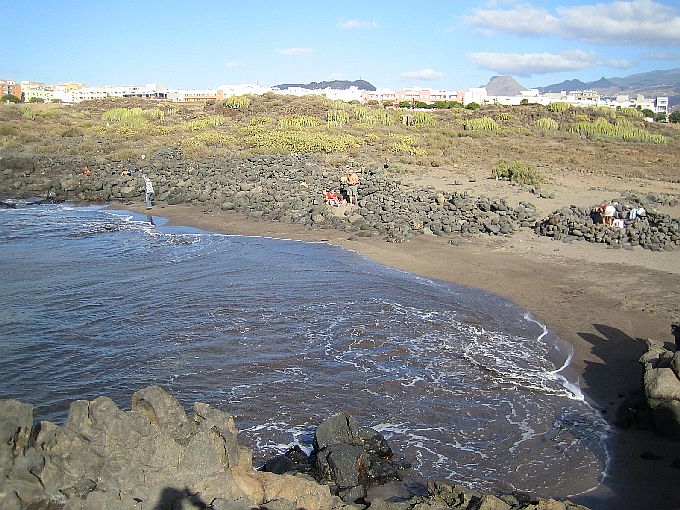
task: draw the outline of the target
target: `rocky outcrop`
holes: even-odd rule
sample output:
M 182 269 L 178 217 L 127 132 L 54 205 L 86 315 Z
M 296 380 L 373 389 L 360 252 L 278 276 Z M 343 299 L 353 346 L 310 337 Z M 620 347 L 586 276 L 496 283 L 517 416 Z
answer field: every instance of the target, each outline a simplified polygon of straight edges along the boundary
M 637 246 L 653 251 L 674 251 L 680 247 L 680 219 L 656 212 L 653 206 L 657 204 L 677 205 L 677 198 L 655 196 L 631 195 L 618 199 L 621 210 L 625 212 L 633 208 L 643 207 L 648 210 L 645 217 L 639 216 L 633 220 L 626 220 L 626 228 L 618 228 L 603 225 L 599 219 L 593 217 L 593 208 L 587 208 L 572 206 L 557 210 L 541 221 L 534 230 L 537 234 L 568 242 L 574 240 L 584 240 L 589 242 L 606 244 L 611 247 L 631 249 Z
M 391 449 L 378 433 L 360 429 L 352 417 L 343 413 L 335 415 L 318 427 L 312 456 L 308 457 L 299 449 L 267 463 L 269 467 L 298 465 L 299 469 L 284 469 L 295 474 L 256 471 L 252 467 L 252 451 L 238 445 L 236 428 L 231 415 L 202 403 L 195 403 L 193 415 L 189 418 L 177 400 L 158 387 L 150 387 L 133 394 L 131 410 L 123 411 L 108 397 L 100 397 L 92 401 L 76 401 L 71 405 L 66 422 L 61 426 L 48 422 L 34 423 L 32 406 L 15 400 L 0 400 L 0 507 L 4 510 L 53 509 L 83 510 L 106 509 L 167 510 L 182 509 L 249 510 L 257 508 L 275 510 L 360 510 L 369 504 L 363 500 L 368 486 L 396 478 L 398 470 L 406 466 L 393 462 Z M 417 510 L 441 508 L 460 510 L 584 510 L 568 501 L 542 500 L 525 494 L 499 495 L 485 494 L 456 485 L 429 481 L 426 494 L 398 502 L 373 499 L 369 505 L 379 510 Z M 326 483 L 316 483 L 305 469 Z M 331 486 L 345 501 L 331 494 Z
M 179 402 L 159 388 L 152 386 L 134 394 L 131 411 L 122 411 L 106 396 L 90 401 L 76 401 L 71 405 L 66 422 L 61 427 L 46 421 L 33 426 L 32 406 L 12 400 L 0 401 L 0 434 L 2 438 L 0 449 L 0 509 L 40 507 L 79 509 L 102 508 L 249 508 L 266 505 L 285 509 L 290 508 L 327 509 L 332 506 L 329 489 L 312 481 L 288 475 L 280 476 L 252 470 L 251 451 L 238 445 L 236 428 L 231 416 L 206 404 L 195 403 L 193 417 L 188 418 Z
M 360 429 L 355 419 L 346 413 L 338 413 L 321 423 L 316 429 L 311 456 L 306 456 L 297 446 L 265 463 L 264 470 L 279 473 L 285 472 L 310 474 L 320 483 L 328 484 L 333 494 L 340 496 L 347 503 L 362 501 L 371 487 L 400 479 L 401 472 L 409 467 L 408 463 L 395 459 L 392 451 L 382 435 L 370 429 Z
M 674 441 L 680 441 L 680 351 L 666 349 L 664 342 L 652 340 L 647 340 L 648 351 L 640 357 L 640 361 L 644 366 L 644 388 L 647 402 L 652 412 L 652 418 L 655 432 L 659 435 Z

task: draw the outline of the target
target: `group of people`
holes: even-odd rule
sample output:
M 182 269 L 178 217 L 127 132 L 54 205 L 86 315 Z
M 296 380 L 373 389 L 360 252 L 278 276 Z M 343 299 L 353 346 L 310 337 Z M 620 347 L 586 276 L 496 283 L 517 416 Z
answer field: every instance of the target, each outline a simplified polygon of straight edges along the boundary
M 640 217 L 646 216 L 646 210 L 642 206 L 625 210 L 620 207 L 619 203 L 615 201 L 609 204 L 603 203 L 593 209 L 591 215 L 595 221 L 604 225 L 617 228 L 625 228 L 626 224 L 626 220 L 633 221 Z
M 348 170 L 347 176 L 343 178 L 343 182 L 346 183 L 345 191 L 346 192 L 344 196 L 339 193 L 337 189 L 331 189 L 330 191 L 326 191 L 326 201 L 327 205 L 335 207 L 342 207 L 347 203 L 357 205 L 358 193 L 358 186 L 360 182 L 358 175 L 353 170 Z

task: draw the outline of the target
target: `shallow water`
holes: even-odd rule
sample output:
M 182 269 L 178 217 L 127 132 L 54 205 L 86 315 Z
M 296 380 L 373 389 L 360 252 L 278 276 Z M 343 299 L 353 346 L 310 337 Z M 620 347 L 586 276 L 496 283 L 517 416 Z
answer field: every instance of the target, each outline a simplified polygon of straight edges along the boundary
M 412 462 L 416 472 L 425 477 L 445 478 L 487 490 L 523 490 L 546 496 L 566 496 L 585 491 L 597 484 L 606 465 L 606 423 L 584 400 L 576 385 L 568 381 L 569 348 L 524 310 L 497 296 L 416 276 L 374 263 L 355 253 L 325 244 L 216 234 L 164 226 L 161 217 L 152 225 L 145 216 L 95 207 L 52 205 L 0 210 L 0 279 L 4 304 L 0 311 L 0 398 L 17 398 L 34 404 L 36 418 L 63 422 L 71 401 L 106 395 L 128 410 L 132 392 L 154 383 L 173 393 L 189 411 L 194 400 L 216 405 L 235 416 L 242 443 L 254 448 L 256 463 L 297 443 L 309 449 L 313 427 L 330 415 L 343 409 L 385 435 L 395 450 Z

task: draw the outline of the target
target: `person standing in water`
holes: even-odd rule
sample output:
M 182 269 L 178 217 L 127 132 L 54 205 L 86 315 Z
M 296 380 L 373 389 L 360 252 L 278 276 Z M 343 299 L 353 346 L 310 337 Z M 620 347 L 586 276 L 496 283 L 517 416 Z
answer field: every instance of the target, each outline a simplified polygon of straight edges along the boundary
M 142 177 L 143 177 L 145 184 L 145 200 L 147 209 L 151 209 L 153 205 L 154 191 L 153 185 L 151 181 L 145 173 Z

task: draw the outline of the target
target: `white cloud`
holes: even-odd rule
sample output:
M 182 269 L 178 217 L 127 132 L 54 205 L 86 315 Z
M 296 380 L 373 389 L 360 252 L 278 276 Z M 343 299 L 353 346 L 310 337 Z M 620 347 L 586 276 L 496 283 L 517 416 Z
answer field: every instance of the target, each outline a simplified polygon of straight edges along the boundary
M 311 48 L 288 48 L 286 49 L 276 49 L 274 53 L 285 56 L 302 57 L 306 57 L 311 55 L 315 50 Z
M 649 52 L 644 55 L 645 59 L 653 60 L 670 61 L 680 61 L 680 53 L 662 52 Z
M 617 68 L 623 69 L 627 69 L 631 67 L 631 63 L 628 60 L 624 59 L 610 59 L 605 62 L 607 66 Z
M 599 66 L 605 63 L 596 53 L 579 50 L 571 50 L 559 54 L 543 53 L 488 53 L 480 52 L 467 54 L 468 59 L 487 69 L 503 74 L 509 74 L 519 76 L 530 76 L 536 74 L 544 74 L 553 72 L 570 71 Z
M 496 31 L 521 35 L 549 35 L 558 31 L 559 25 L 559 20 L 543 9 L 534 7 L 528 4 L 522 4 L 510 9 L 491 9 L 481 8 L 473 10 L 473 14 L 462 18 L 466 23 L 476 26 L 485 35 Z
M 228 61 L 230 62 L 225 62 L 225 64 L 224 64 L 226 68 L 236 68 L 241 67 L 241 63 L 237 61 Z
M 445 75 L 441 72 L 430 69 L 421 69 L 423 70 L 404 72 L 399 76 L 403 79 L 413 79 L 426 81 L 435 80 L 443 77 Z
M 339 22 L 337 25 L 338 28 L 343 29 L 375 29 L 379 28 L 379 23 L 375 21 L 359 20 L 347 20 L 349 21 Z
M 524 2 L 507 9 L 493 8 L 479 8 L 463 18 L 465 22 L 478 28 L 485 33 L 496 31 L 524 36 L 546 36 L 550 35 L 602 45 L 644 45 L 648 46 L 663 45 L 680 45 L 680 18 L 672 6 L 651 0 L 634 0 L 563 7 L 557 7 L 555 16 L 542 8 Z

